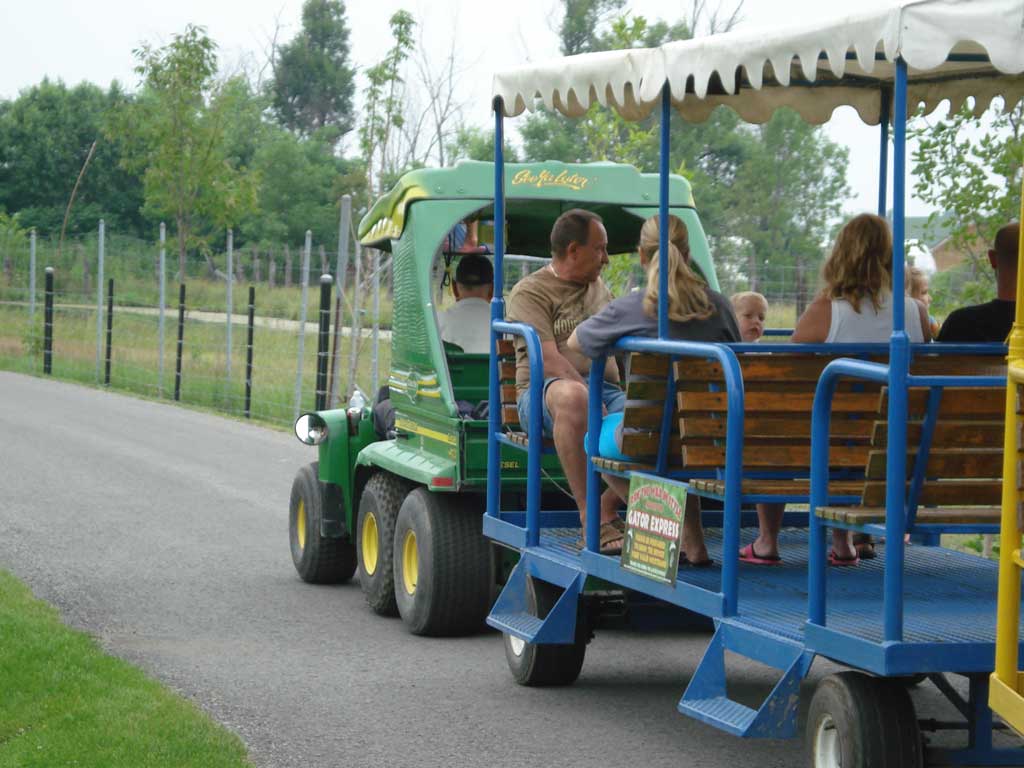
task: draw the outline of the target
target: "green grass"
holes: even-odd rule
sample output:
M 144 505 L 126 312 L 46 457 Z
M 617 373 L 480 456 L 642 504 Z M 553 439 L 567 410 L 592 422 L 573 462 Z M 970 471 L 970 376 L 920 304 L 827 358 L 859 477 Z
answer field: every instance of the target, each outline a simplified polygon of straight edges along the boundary
M 123 661 L 105 655 L 90 636 L 64 627 L 55 609 L 33 598 L 29 590 L 6 572 L 0 571 L 0 744 L 0 768 L 51 768 L 57 766 L 109 768 L 129 767 L 220 768 L 250 766 L 243 743 L 191 704 Z
M 180 399 L 183 403 L 240 416 L 244 414 L 246 347 L 246 327 L 236 324 L 232 330 L 231 379 L 227 381 L 226 324 L 186 321 L 183 349 Z M 168 313 L 165 331 L 163 386 L 160 390 L 158 319 L 154 316 L 132 314 L 115 308 L 110 388 L 148 397 L 169 400 L 174 397 L 177 313 Z M 278 425 L 290 424 L 294 415 L 295 384 L 298 361 L 297 331 L 254 328 L 251 419 Z M 92 385 L 96 385 L 96 315 L 93 309 L 57 309 L 54 316 L 53 377 Z M 0 306 L 0 369 L 42 375 L 42 310 L 38 307 L 35 325 L 31 325 L 24 307 Z M 301 408 L 313 409 L 315 401 L 317 335 L 307 333 L 304 342 Z M 366 337 L 359 348 L 356 379 L 367 393 L 371 382 L 372 344 Z M 385 383 L 390 364 L 390 344 L 380 341 L 379 377 Z M 346 383 L 350 339 L 340 339 L 340 381 Z

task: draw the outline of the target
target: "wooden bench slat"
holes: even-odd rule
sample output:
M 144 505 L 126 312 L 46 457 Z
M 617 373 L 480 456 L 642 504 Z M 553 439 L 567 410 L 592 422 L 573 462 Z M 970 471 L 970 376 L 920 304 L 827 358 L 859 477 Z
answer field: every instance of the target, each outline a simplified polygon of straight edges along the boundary
M 767 445 L 744 445 L 743 462 L 745 467 L 802 468 L 810 467 L 810 445 L 805 443 L 779 446 Z M 725 447 L 684 445 L 682 450 L 684 467 L 719 467 L 725 464 Z M 829 453 L 831 467 L 853 467 L 862 468 L 870 446 L 863 446 L 832 446 Z
M 741 484 L 741 492 L 746 495 L 798 495 L 809 496 L 810 488 L 810 479 L 784 480 L 758 479 L 744 479 Z M 829 485 L 829 492 L 833 495 L 854 495 L 860 493 L 864 485 L 863 481 L 857 480 L 848 480 L 844 481 L 831 481 Z M 692 480 L 691 485 L 701 490 L 718 495 L 724 495 L 725 489 L 725 480 L 706 479 L 704 480 Z
M 1000 523 L 1001 507 L 984 506 L 986 507 L 954 507 L 939 509 L 919 508 L 916 513 L 916 522 L 924 524 L 964 524 L 971 525 Z M 837 507 L 828 506 L 818 508 L 816 514 L 825 519 L 854 525 L 880 524 L 886 522 L 886 508 L 877 506 L 867 507 Z
M 518 412 L 518 408 L 512 404 L 502 404 L 502 423 L 509 425 L 518 426 L 520 425 Z
M 811 413 L 814 392 L 800 393 L 780 397 L 778 393 L 753 392 L 746 394 L 744 403 L 746 412 L 792 413 Z M 685 412 L 726 412 L 727 396 L 725 392 L 681 392 L 676 395 L 679 410 Z M 858 413 L 869 414 L 873 417 L 877 411 L 879 397 L 878 393 L 869 393 L 846 392 L 835 394 L 832 405 L 832 413 Z
M 769 417 L 747 414 L 744 423 L 745 440 L 772 437 L 796 438 L 809 439 L 811 428 L 810 419 Z M 679 429 L 684 437 L 697 437 L 724 438 L 726 433 L 726 418 L 702 418 L 698 416 L 687 416 L 679 420 Z M 866 419 L 845 418 L 840 414 L 831 420 L 830 436 L 834 440 L 848 439 L 869 440 L 872 434 L 874 422 Z
M 919 504 L 937 506 L 989 505 L 1001 503 L 1002 483 L 1000 479 L 967 480 L 959 479 L 924 481 L 919 497 Z M 880 506 L 885 504 L 886 496 L 886 483 L 880 479 L 864 481 L 862 503 L 867 506 Z
M 498 356 L 514 356 L 515 352 L 515 342 L 510 339 L 504 338 L 502 339 L 498 339 L 497 344 L 497 352 Z
M 502 382 L 514 382 L 516 377 L 516 366 L 515 362 L 505 361 L 499 361 L 499 380 Z
M 966 419 L 951 421 L 939 420 L 935 425 L 931 444 L 933 448 L 972 448 L 1001 447 L 1004 439 L 1004 426 L 1002 421 L 975 421 Z M 888 421 L 876 421 L 873 427 L 872 444 L 882 449 L 888 445 Z M 907 434 L 908 446 L 917 447 L 920 442 L 923 423 L 919 421 L 907 423 Z
M 971 387 L 948 387 L 943 390 L 938 413 L 940 419 L 962 419 L 966 417 L 983 417 L 989 420 L 999 420 L 1004 417 L 1005 407 L 1005 389 L 996 387 L 975 388 Z M 908 393 L 908 413 L 911 418 L 920 418 L 925 414 L 929 392 L 928 388 L 914 387 Z M 888 392 L 886 387 L 882 392 L 879 413 L 886 414 L 888 407 Z
M 930 450 L 925 472 L 927 477 L 995 478 L 1001 477 L 1002 469 L 1003 453 L 1001 449 L 984 448 L 978 449 L 943 448 Z M 866 478 L 874 480 L 886 478 L 886 451 L 873 450 L 869 453 Z M 908 478 L 913 473 L 916 454 L 910 450 L 907 460 L 906 467 Z

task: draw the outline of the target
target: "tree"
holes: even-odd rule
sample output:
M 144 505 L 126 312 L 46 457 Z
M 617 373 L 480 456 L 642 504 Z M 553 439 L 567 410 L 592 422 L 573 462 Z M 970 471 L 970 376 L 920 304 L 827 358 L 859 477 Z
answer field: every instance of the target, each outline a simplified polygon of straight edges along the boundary
M 244 90 L 216 81 L 217 64 L 216 47 L 203 28 L 190 25 L 166 46 L 154 49 L 147 43 L 135 52 L 144 87 L 136 99 L 112 116 L 106 135 L 125 138 L 127 148 L 122 162 L 130 170 L 143 173 L 146 212 L 173 217 L 176 228 L 180 279 L 185 279 L 186 253 L 190 247 L 200 247 L 210 268 L 214 269 L 204 240 L 195 228 L 205 220 L 219 229 L 235 223 L 255 206 L 255 180 L 250 172 L 229 162 L 226 137 L 228 120 Z
M 94 230 L 99 219 L 104 218 L 110 228 L 141 234 L 144 228 L 142 183 L 140 175 L 121 168 L 123 145 L 118 137 L 103 137 L 103 128 L 106 115 L 128 99 L 115 82 L 106 92 L 87 82 L 69 89 L 63 82 L 45 80 L 25 90 L 13 101 L 0 102 L 0 209 L 20 213 L 20 221 L 46 235 L 59 231 L 72 189 L 93 142 L 97 142 L 97 149 L 79 190 L 69 223 L 69 231 L 77 232 Z
M 805 273 L 820 262 L 831 225 L 840 215 L 842 202 L 850 194 L 846 182 L 847 150 L 832 142 L 817 128 L 807 123 L 795 112 L 786 108 L 776 111 L 767 123 L 756 127 L 747 157 L 738 172 L 735 183 L 739 213 L 733 233 L 746 241 L 748 260 L 746 275 L 752 290 L 760 289 L 762 268 L 769 264 L 796 272 L 798 314 L 802 311 L 806 298 Z
M 280 48 L 271 85 L 273 108 L 282 124 L 306 137 L 319 130 L 330 127 L 335 141 L 353 128 L 352 102 L 355 71 L 349 64 L 349 31 L 345 18 L 345 6 L 343 0 L 306 0 L 303 6 L 301 32 L 290 42 Z
M 468 126 L 462 125 L 456 130 L 454 136 L 447 146 L 448 159 L 453 162 L 463 159 L 483 161 L 494 161 L 494 132 L 474 126 Z M 514 163 L 520 161 L 516 148 L 506 142 L 504 149 L 504 157 L 506 162 Z
M 984 128 L 979 131 L 973 105 L 966 103 L 955 113 L 931 125 L 921 114 L 907 133 L 918 142 L 913 154 L 916 197 L 943 213 L 930 216 L 929 227 L 941 224 L 948 227 L 954 245 L 969 256 L 965 284 L 958 290 L 979 302 L 994 297 L 994 282 L 985 257 L 988 247 L 1000 227 L 1018 217 L 1020 209 L 1021 170 L 1024 163 L 1024 103 L 1019 102 L 1007 112 L 1000 100 L 990 106 L 981 121 Z M 953 302 L 942 281 L 938 281 L 937 301 L 939 306 Z
M 382 61 L 366 71 L 368 83 L 365 93 L 365 119 L 360 131 L 360 145 L 366 164 L 369 187 L 376 194 L 381 194 L 385 188 L 383 180 L 397 171 L 396 153 L 392 138 L 398 135 L 404 124 L 404 83 L 401 70 L 403 62 L 408 58 L 413 45 L 412 32 L 416 22 L 409 12 L 400 9 L 389 20 L 394 42 Z

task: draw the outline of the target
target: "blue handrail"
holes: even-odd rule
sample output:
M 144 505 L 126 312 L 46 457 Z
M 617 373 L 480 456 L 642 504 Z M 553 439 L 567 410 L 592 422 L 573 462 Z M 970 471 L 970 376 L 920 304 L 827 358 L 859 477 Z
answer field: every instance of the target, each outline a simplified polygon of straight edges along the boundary
M 542 419 L 544 370 L 540 339 L 533 327 L 523 323 L 492 321 L 492 333 L 519 336 L 524 339 L 527 351 L 530 375 L 529 387 L 530 405 L 526 430 L 529 437 L 527 452 L 527 498 L 526 511 L 527 533 L 526 546 L 535 546 L 539 545 L 541 482 L 541 468 L 543 441 L 543 423 Z M 489 485 L 500 487 L 500 476 L 489 477 Z M 488 442 L 497 445 L 497 430 L 491 430 Z M 498 401 L 492 400 L 492 412 L 494 404 Z

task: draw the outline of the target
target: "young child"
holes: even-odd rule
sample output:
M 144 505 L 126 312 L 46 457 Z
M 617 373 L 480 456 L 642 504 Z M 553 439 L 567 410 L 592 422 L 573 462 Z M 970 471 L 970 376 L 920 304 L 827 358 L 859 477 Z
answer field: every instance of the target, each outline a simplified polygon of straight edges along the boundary
M 907 294 L 912 298 L 919 300 L 924 304 L 926 309 L 930 309 L 932 298 L 930 294 L 930 282 L 927 274 L 919 268 L 912 266 L 907 267 Z M 937 337 L 939 330 L 939 325 L 937 321 L 929 312 L 928 318 L 933 339 Z
M 765 322 L 768 309 L 768 303 L 764 296 L 759 293 L 751 291 L 747 291 L 732 295 L 731 302 L 736 316 L 743 343 L 750 343 L 756 342 L 764 335 Z

